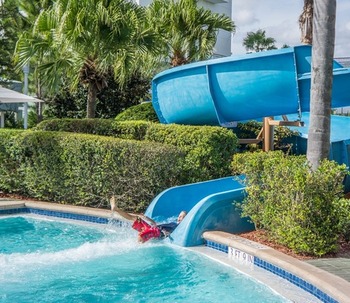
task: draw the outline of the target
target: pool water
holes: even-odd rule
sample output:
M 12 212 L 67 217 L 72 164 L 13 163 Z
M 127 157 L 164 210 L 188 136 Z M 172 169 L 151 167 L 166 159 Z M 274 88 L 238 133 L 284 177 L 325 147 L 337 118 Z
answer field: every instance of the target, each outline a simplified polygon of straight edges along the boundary
M 163 242 L 150 242 L 140 245 L 136 240 L 136 233 L 129 228 L 110 225 L 93 227 L 40 219 L 26 216 L 0 218 L 1 247 L 0 260 L 0 302 L 137 302 L 204 302 L 212 303 L 239 302 L 289 302 L 264 285 L 234 270 L 195 253 Z M 2 242 L 7 236 L 14 240 Z
M 0 216 L 0 254 L 23 253 L 29 253 L 39 251 L 52 252 L 80 246 L 86 242 L 95 242 L 105 236 L 105 233 L 98 229 L 81 225 L 74 225 L 63 222 L 59 222 L 50 220 L 40 220 L 30 217 L 9 217 L 1 218 Z

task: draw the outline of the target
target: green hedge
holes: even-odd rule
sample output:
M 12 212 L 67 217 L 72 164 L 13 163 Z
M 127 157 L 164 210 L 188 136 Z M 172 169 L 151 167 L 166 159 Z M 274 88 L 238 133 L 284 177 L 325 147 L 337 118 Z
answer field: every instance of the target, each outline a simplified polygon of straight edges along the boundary
M 187 183 L 212 179 L 230 175 L 230 164 L 233 154 L 237 151 L 238 141 L 236 135 L 231 131 L 225 128 L 208 126 L 200 126 L 168 125 L 143 121 L 117 121 L 97 119 L 53 119 L 44 121 L 37 126 L 35 130 L 65 131 L 87 133 L 112 136 L 119 138 L 149 141 L 174 145 L 183 149 L 186 153 L 186 157 L 184 169 L 187 176 Z
M 59 132 L 28 131 L 22 132 L 12 132 L 0 131 L 0 156 L 2 160 L 0 164 L 0 189 L 10 192 L 14 192 L 43 200 L 97 207 L 108 207 L 108 199 L 113 193 L 119 200 L 120 206 L 131 211 L 139 212 L 144 210 L 156 194 L 169 187 L 183 183 L 184 152 L 179 148 L 173 146 L 151 142 L 142 142 L 91 135 Z
M 15 140 L 16 136 L 20 135 L 24 132 L 23 130 L 5 129 L 0 129 L 0 191 L 10 192 L 14 192 L 20 188 L 21 184 L 19 178 L 18 163 L 15 158 L 15 151 L 13 147 Z
M 232 131 L 221 127 L 201 126 L 166 125 L 153 123 L 147 130 L 145 137 L 146 140 L 173 145 L 184 149 L 187 153 L 185 160 L 185 169 L 188 175 L 188 182 L 194 182 L 208 180 L 226 176 L 230 174 L 230 164 L 233 154 L 237 151 L 238 139 Z
M 114 124 L 115 124 L 113 119 L 80 119 L 66 118 L 64 119 L 53 119 L 45 120 L 41 122 L 35 127 L 31 130 L 50 131 L 60 131 L 82 133 L 93 134 L 100 135 L 111 136 L 115 133 Z
M 146 102 L 148 103 L 143 103 L 133 106 L 130 107 L 119 114 L 117 116 L 115 119 L 117 121 L 141 120 L 155 122 L 159 122 L 159 120 L 153 107 L 151 102 Z
M 345 231 L 350 225 L 349 208 L 349 202 L 343 198 L 343 182 L 347 172 L 346 165 L 340 165 L 332 161 L 324 160 L 317 170 L 313 172 L 308 164 L 305 156 L 287 156 L 279 151 L 266 153 L 261 152 L 253 153 L 236 154 L 233 159 L 232 166 L 234 174 L 246 174 L 245 180 L 247 195 L 242 205 L 244 216 L 249 216 L 258 229 L 264 229 L 276 240 L 294 250 L 295 252 L 319 256 L 336 251 L 338 239 L 340 235 L 346 236 Z

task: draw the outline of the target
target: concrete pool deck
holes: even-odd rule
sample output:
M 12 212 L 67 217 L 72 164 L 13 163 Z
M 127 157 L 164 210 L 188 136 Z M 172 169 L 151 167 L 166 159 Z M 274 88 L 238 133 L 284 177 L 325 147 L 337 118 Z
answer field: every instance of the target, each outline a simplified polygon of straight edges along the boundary
M 235 235 L 217 231 L 205 232 L 203 236 L 206 240 L 210 240 L 233 247 L 267 261 L 311 283 L 324 292 L 339 302 L 350 302 L 350 259 L 345 258 L 323 259 L 318 259 L 303 261 L 298 260 L 277 251 L 271 248 Z M 24 200 L 18 200 L 10 198 L 0 198 L 0 210 L 22 208 L 30 208 L 69 213 L 94 216 L 105 218 L 111 218 L 111 211 L 104 209 L 99 209 L 52 203 Z M 203 247 L 198 249 L 199 251 L 205 249 L 211 249 Z

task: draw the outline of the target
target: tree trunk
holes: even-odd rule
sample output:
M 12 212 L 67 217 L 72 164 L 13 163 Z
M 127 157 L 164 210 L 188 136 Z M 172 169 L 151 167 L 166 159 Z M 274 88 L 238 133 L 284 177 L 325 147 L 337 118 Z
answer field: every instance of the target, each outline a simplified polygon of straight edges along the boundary
M 88 91 L 87 108 L 87 118 L 95 118 L 96 105 L 97 91 L 98 91 L 97 86 L 93 83 L 89 83 L 88 87 Z
M 311 95 L 310 106 L 310 122 L 308 135 L 307 158 L 313 170 L 317 169 L 321 160 L 329 157 L 330 145 L 330 125 L 331 103 L 333 76 L 333 59 L 334 53 L 335 31 L 336 5 L 336 0 L 314 0 L 313 44 L 312 55 Z
M 312 45 L 313 27 L 313 20 L 314 0 L 304 0 L 304 5 L 303 10 L 299 18 L 299 27 L 301 31 L 301 43 L 305 44 Z
M 182 52 L 178 51 L 174 51 L 173 55 L 171 57 L 171 66 L 174 67 L 183 65 L 188 63 L 187 59 L 186 59 L 184 54 Z

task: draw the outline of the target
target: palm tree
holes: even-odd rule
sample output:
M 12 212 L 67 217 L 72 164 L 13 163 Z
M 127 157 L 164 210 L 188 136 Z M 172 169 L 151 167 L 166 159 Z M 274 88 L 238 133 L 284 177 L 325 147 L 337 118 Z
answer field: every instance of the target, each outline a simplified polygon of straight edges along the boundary
M 301 42 L 305 44 L 312 45 L 313 25 L 313 21 L 314 1 L 312 0 L 304 0 L 304 5 L 303 10 L 299 18 L 299 27 L 301 31 Z
M 250 51 L 256 52 L 260 52 L 262 51 L 276 49 L 275 43 L 275 39 L 270 37 L 266 37 L 266 33 L 264 30 L 260 29 L 258 31 L 254 32 L 248 32 L 246 38 L 244 38 L 243 42 L 243 46 L 246 48 L 247 52 L 252 52 Z
M 234 32 L 235 26 L 232 20 L 227 15 L 214 13 L 209 10 L 197 6 L 197 0 L 154 0 L 148 10 L 148 16 L 154 27 L 162 39 L 163 55 L 169 59 L 171 66 L 177 66 L 189 63 L 194 61 L 208 59 L 213 55 L 214 48 L 217 38 L 217 34 L 220 29 L 225 31 Z
M 14 71 L 13 54 L 16 42 L 19 29 L 22 28 L 22 21 L 18 10 L 16 0 L 8 0 L 1 4 L 1 0 L 0 3 L 0 64 L 0 81 L 16 80 L 20 80 L 20 74 Z
M 307 158 L 310 163 L 313 170 L 317 169 L 322 159 L 328 158 L 330 149 L 330 125 L 331 103 L 333 76 L 333 63 L 335 36 L 336 0 L 315 0 L 314 5 L 314 18 L 312 60 L 311 92 L 310 109 L 310 122 L 308 135 Z
M 48 0 L 10 0 L 2 1 L 0 0 L 0 46 L 1 44 L 0 53 L 0 77 L 7 79 L 20 80 L 22 72 L 15 70 L 15 66 L 13 60 L 13 55 L 18 37 L 23 32 L 27 30 L 31 26 L 35 19 L 39 14 L 44 5 L 49 5 Z
M 18 44 L 17 50 L 19 66 L 23 65 L 33 57 L 40 62 L 38 68 L 44 75 L 43 81 L 52 90 L 60 81 L 63 76 L 68 77 L 71 81 L 73 87 L 80 83 L 87 85 L 88 89 L 87 106 L 87 117 L 93 118 L 95 114 L 97 92 L 104 88 L 107 84 L 106 78 L 109 73 L 113 74 L 115 78 L 121 85 L 125 83 L 129 75 L 134 73 L 136 67 L 133 63 L 138 59 L 139 54 L 149 50 L 154 51 L 158 48 L 155 42 L 155 35 L 151 29 L 147 27 L 144 8 L 139 6 L 132 2 L 121 0 L 57 0 L 52 7 L 42 12 L 37 19 L 32 33 L 24 35 Z

